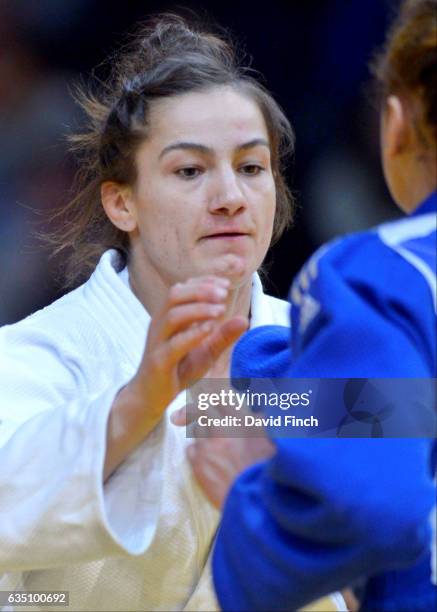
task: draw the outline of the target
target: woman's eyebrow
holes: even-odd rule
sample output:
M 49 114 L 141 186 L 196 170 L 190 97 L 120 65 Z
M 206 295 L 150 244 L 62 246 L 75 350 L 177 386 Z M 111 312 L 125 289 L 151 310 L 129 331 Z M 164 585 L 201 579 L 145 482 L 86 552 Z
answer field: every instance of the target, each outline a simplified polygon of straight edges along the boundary
M 181 141 L 182 142 L 176 142 L 169 145 L 164 148 L 159 155 L 159 160 L 166 154 L 174 150 L 180 150 L 178 149 L 187 150 L 193 150 L 205 154 L 213 155 L 213 149 L 204 145 L 198 143 Z
M 243 150 L 253 148 L 257 146 L 264 146 L 268 148 L 270 151 L 270 145 L 268 141 L 263 138 L 256 138 L 252 140 L 237 146 L 236 149 L 239 150 Z
M 174 150 L 191 150 L 205 154 L 212 155 L 214 154 L 214 150 L 210 147 L 199 143 L 184 141 L 178 141 L 167 146 L 160 152 L 159 159 L 168 153 Z M 263 138 L 256 138 L 241 144 L 236 147 L 236 150 L 243 150 L 253 148 L 257 146 L 264 146 L 271 150 L 268 141 Z

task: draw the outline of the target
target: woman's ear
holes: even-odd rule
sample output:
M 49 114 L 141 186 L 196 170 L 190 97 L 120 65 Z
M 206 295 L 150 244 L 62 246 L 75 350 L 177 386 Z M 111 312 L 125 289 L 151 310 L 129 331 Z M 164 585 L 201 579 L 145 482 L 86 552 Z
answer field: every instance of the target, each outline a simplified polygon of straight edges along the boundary
M 135 209 L 132 203 L 132 195 L 131 188 L 125 185 L 112 181 L 104 181 L 101 186 L 101 198 L 102 204 L 107 216 L 116 227 L 122 231 L 131 232 L 135 230 L 137 226 L 137 222 L 135 213 Z
M 410 140 L 411 135 L 410 133 L 411 127 L 407 115 L 408 110 L 405 104 L 398 96 L 390 95 L 386 100 L 385 107 L 382 119 L 382 132 L 384 152 L 389 159 L 405 152 Z

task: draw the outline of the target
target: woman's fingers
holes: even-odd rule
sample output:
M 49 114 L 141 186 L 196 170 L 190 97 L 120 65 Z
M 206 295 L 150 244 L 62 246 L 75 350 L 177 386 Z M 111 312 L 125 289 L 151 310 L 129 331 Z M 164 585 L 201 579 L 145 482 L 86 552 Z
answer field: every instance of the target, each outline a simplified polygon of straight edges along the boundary
M 235 317 L 220 324 L 219 319 L 225 314 L 229 285 L 228 280 L 215 277 L 202 277 L 177 284 L 170 289 L 166 307 L 153 320 L 151 324 L 144 359 L 144 372 L 148 372 L 155 385 L 158 379 L 170 379 L 176 382 L 179 389 L 185 388 L 189 383 L 203 376 L 222 352 L 232 345 L 245 330 L 248 324 L 246 317 Z
M 218 508 L 222 507 L 231 486 L 234 481 L 243 470 L 257 462 L 270 458 L 275 453 L 275 446 L 266 438 L 234 438 L 210 437 L 208 438 L 197 438 L 194 443 L 187 447 L 187 454 L 194 474 L 200 486 L 211 503 Z
M 173 424 L 177 426 L 187 426 L 194 422 L 196 418 L 196 409 L 192 404 L 188 404 L 177 410 L 176 410 L 171 414 L 170 419 Z
M 175 306 L 168 311 L 162 326 L 162 336 L 166 339 L 183 330 L 193 324 L 212 319 L 216 319 L 224 314 L 226 307 L 224 303 L 208 303 L 203 302 L 197 303 L 184 304 Z
M 203 275 L 205 276 L 191 277 L 184 282 L 187 284 L 195 284 L 199 282 L 199 281 L 204 282 L 209 282 L 216 283 L 225 287 L 229 289 L 230 283 L 229 279 L 221 276 L 213 275 Z
M 203 445 L 199 439 L 196 443 L 187 447 L 187 455 L 195 477 L 204 494 L 213 506 L 218 509 L 222 508 L 225 499 L 228 492 L 228 484 L 220 470 L 218 470 L 212 459 L 205 454 L 205 450 L 211 450 L 207 445 Z
M 221 354 L 225 350 L 229 347 L 247 330 L 249 322 L 247 318 L 243 316 L 237 316 L 226 321 L 214 331 L 214 332 L 208 340 L 207 348 L 211 362 L 216 360 Z
M 226 321 L 220 325 L 215 325 L 212 333 L 207 335 L 202 341 L 187 354 L 185 359 L 181 362 L 179 370 L 179 375 L 183 386 L 185 386 L 202 377 L 210 368 L 218 357 L 238 339 L 246 330 L 248 326 L 248 321 L 246 317 L 239 316 Z
M 201 277 L 190 279 L 183 283 L 177 283 L 170 288 L 167 303 L 167 309 L 179 304 L 194 302 L 204 302 L 221 303 L 225 301 L 227 297 L 230 284 L 228 280 L 218 277 L 207 276 L 209 277 Z
M 197 359 L 203 361 L 209 368 L 223 352 L 225 350 L 234 344 L 237 339 L 247 330 L 248 324 L 248 318 L 241 316 L 237 316 L 224 322 L 220 325 L 216 325 L 213 331 L 198 349 Z
M 246 318 L 240 316 L 229 320 L 220 325 L 214 331 L 214 324 L 211 320 L 204 322 L 176 334 L 163 345 L 160 356 L 162 363 L 169 367 L 175 366 L 186 357 L 187 365 L 181 364 L 180 379 L 185 380 L 188 375 L 196 371 L 196 377 L 207 371 L 224 350 L 233 344 L 236 340 L 247 328 L 248 322 Z
M 183 283 L 177 283 L 170 288 L 166 303 L 160 313 L 154 317 L 149 334 L 149 342 L 151 346 L 166 340 L 186 326 L 209 319 L 215 319 L 224 313 L 224 309 L 215 307 L 224 306 L 228 297 L 229 281 L 219 277 L 207 276 L 190 279 Z
M 213 323 L 209 320 L 198 325 L 189 327 L 187 330 L 180 332 L 163 344 L 159 356 L 163 366 L 168 367 L 174 367 L 191 351 L 197 347 L 213 329 Z
M 175 425 L 178 426 L 182 426 L 187 425 L 187 413 L 186 406 L 183 406 L 183 407 L 173 412 L 170 417 L 170 421 Z

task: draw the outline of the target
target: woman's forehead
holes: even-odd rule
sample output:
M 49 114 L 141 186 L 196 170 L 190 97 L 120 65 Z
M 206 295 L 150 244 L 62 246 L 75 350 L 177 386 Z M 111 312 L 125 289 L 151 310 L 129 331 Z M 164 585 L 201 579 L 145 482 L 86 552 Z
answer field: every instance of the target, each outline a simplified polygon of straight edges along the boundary
M 148 142 L 155 141 L 158 146 L 175 139 L 182 140 L 203 139 L 206 145 L 211 146 L 224 140 L 247 141 L 263 138 L 268 141 L 267 128 L 262 114 L 256 102 L 229 87 L 218 87 L 210 90 L 199 92 L 192 92 L 155 101 L 150 109 Z

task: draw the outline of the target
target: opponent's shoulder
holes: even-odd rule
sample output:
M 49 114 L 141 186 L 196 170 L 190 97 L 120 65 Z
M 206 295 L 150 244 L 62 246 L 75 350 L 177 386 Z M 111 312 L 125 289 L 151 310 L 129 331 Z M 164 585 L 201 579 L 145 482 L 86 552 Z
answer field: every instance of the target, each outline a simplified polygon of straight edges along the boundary
M 381 238 L 381 228 L 387 233 L 394 226 L 390 224 L 364 232 L 347 236 L 322 247 L 305 265 L 293 284 L 291 292 L 293 343 L 294 354 L 298 355 L 315 340 L 332 334 L 332 342 L 341 340 L 344 354 L 346 344 L 351 355 L 356 355 L 355 343 L 369 341 L 371 331 L 376 339 L 368 351 L 369 359 L 377 344 L 385 347 L 384 355 L 395 354 L 394 339 L 397 334 L 410 342 L 425 359 L 430 372 L 434 372 L 436 355 L 435 348 L 435 275 L 428 266 L 429 274 L 423 274 L 426 265 L 418 255 L 406 255 L 405 240 L 400 251 Z M 385 362 L 379 367 L 380 371 L 389 371 Z M 413 241 L 410 232 L 407 242 Z M 366 371 L 375 371 L 369 367 Z M 418 250 L 423 250 L 423 243 Z M 391 342 L 391 353 L 388 349 Z
M 381 272 L 381 266 L 391 266 L 393 261 L 405 268 L 413 267 L 417 271 L 418 269 L 413 257 L 407 255 L 416 253 L 417 257 L 430 267 L 435 269 L 436 255 L 436 241 L 437 219 L 436 213 L 432 213 L 408 217 L 384 223 L 366 231 L 352 234 L 328 244 L 325 253 L 327 262 L 331 262 L 340 270 L 351 271 L 355 269 L 359 272 L 373 268 Z
M 318 291 L 332 293 L 334 288 L 340 289 L 346 287 L 353 291 L 366 291 L 405 302 L 414 297 L 413 292 L 425 297 L 426 304 L 432 304 L 435 288 L 435 214 L 434 216 L 434 231 L 432 219 L 405 219 L 384 224 L 370 230 L 349 235 L 322 246 L 304 266 L 296 278 L 292 290 L 292 301 L 299 301 L 299 295 L 308 291 L 311 286 L 317 286 Z M 404 291 L 407 286 L 410 291 Z
M 384 224 L 377 229 L 378 239 L 389 249 L 413 272 L 415 276 L 420 278 L 426 285 L 433 302 L 435 314 L 437 311 L 437 292 L 436 279 L 437 257 L 437 216 L 434 211 L 426 214 L 415 216 L 393 223 Z
M 378 228 L 351 234 L 333 240 L 323 245 L 315 252 L 304 266 L 302 270 L 310 274 L 312 278 L 316 278 L 321 268 L 331 268 L 336 270 L 337 274 L 344 275 L 353 271 L 359 273 L 370 266 L 376 265 L 374 260 L 374 256 L 387 255 L 387 248 L 378 235 Z
M 412 241 L 421 243 L 426 248 L 436 242 L 437 220 L 437 216 L 435 212 L 430 212 L 408 217 L 395 221 L 382 224 L 374 229 L 378 236 L 384 243 L 390 246 L 403 246 L 408 247 Z

